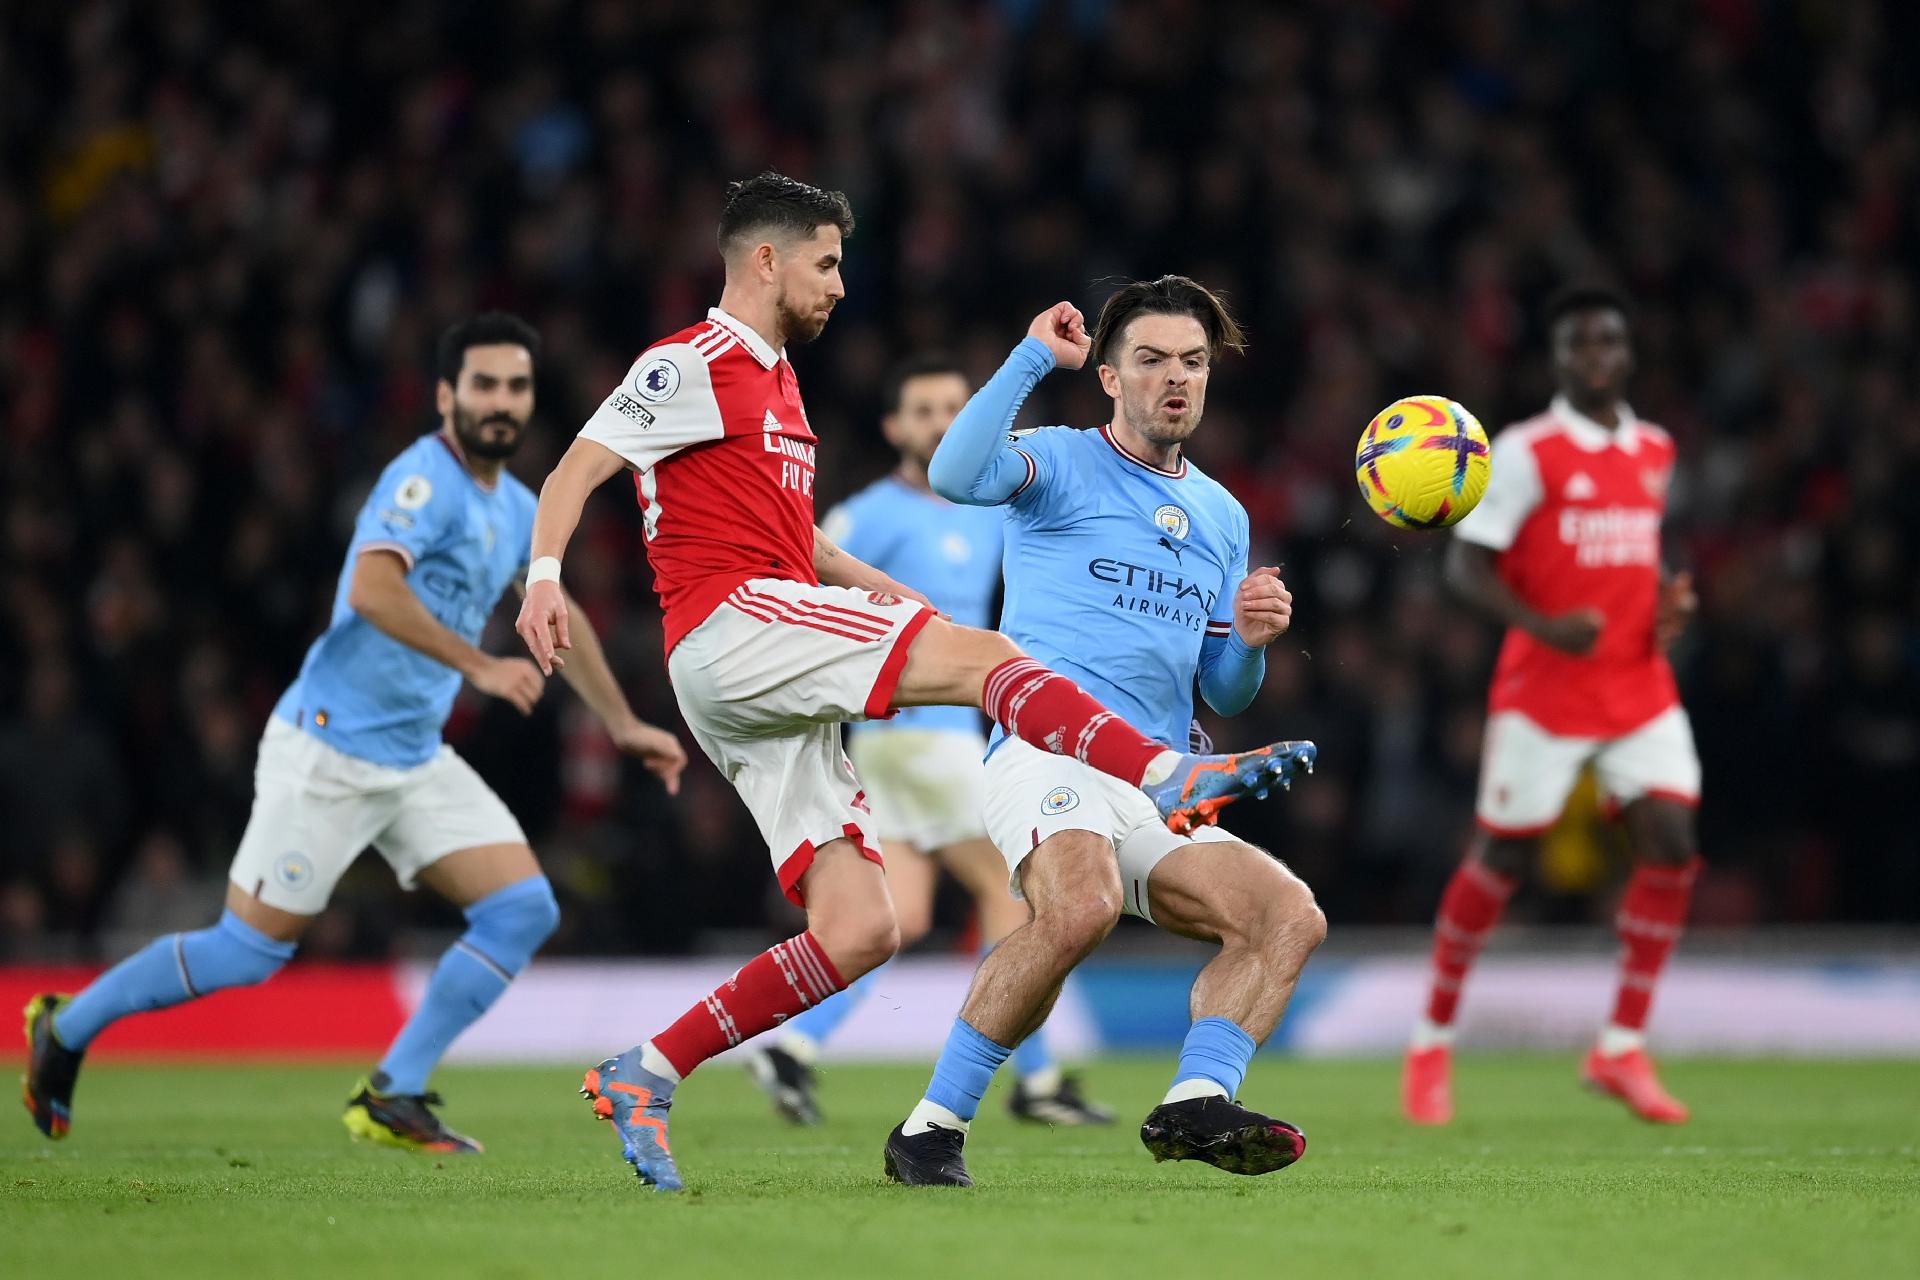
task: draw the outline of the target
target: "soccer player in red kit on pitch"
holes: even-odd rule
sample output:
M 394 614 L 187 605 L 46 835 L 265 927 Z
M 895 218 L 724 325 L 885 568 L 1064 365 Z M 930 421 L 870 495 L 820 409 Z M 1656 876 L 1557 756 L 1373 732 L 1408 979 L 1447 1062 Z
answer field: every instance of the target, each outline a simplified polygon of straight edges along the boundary
M 1645 1048 L 1645 1027 L 1657 980 L 1682 931 L 1698 869 L 1694 822 L 1701 771 L 1666 650 L 1696 606 L 1689 575 L 1662 570 L 1661 529 L 1675 449 L 1666 431 L 1636 418 L 1623 397 L 1634 360 L 1626 303 L 1609 289 L 1567 289 L 1549 303 L 1546 318 L 1558 395 L 1543 415 L 1507 428 L 1492 443 L 1492 479 L 1482 503 L 1460 524 L 1446 564 L 1449 583 L 1471 606 L 1508 627 L 1490 692 L 1474 842 L 1444 892 L 1437 919 L 1429 1000 L 1405 1060 L 1402 1109 L 1415 1124 L 1444 1124 L 1451 1118 L 1451 1049 L 1456 1011 L 1467 972 L 1536 851 L 1539 836 L 1557 820 L 1583 766 L 1592 764 L 1605 801 L 1624 819 L 1636 860 L 1615 922 L 1622 947 L 1619 984 L 1611 1017 L 1585 1061 L 1582 1080 L 1651 1122 L 1682 1123 L 1689 1113 L 1661 1084 Z
M 622 469 L 634 471 L 648 552 L 663 605 L 669 672 L 681 711 L 703 749 L 739 792 L 768 843 L 781 889 L 807 911 L 808 929 L 757 957 L 663 1032 L 588 1071 L 583 1090 L 614 1127 L 642 1182 L 664 1191 L 683 1185 L 667 1141 L 667 1116 L 676 1084 L 703 1061 L 823 1001 L 894 954 L 899 937 L 864 794 L 841 746 L 841 724 L 924 704 L 978 706 L 1015 736 L 1136 785 L 1175 829 L 1210 820 L 1222 804 L 1287 782 L 1309 752 L 1290 742 L 1228 756 L 1189 754 L 1143 736 L 1067 679 L 1027 658 L 1004 636 L 942 620 L 919 594 L 839 550 L 813 523 L 815 444 L 784 345 L 817 338 L 843 293 L 839 262 L 854 219 L 844 196 L 771 173 L 730 185 L 717 236 L 726 271 L 721 303 L 704 320 L 644 350 L 545 482 L 535 517 L 527 593 L 516 628 L 544 671 L 563 665 L 570 641 L 559 563 L 590 492 Z M 1074 312 L 1056 336 L 1085 350 L 1092 341 Z

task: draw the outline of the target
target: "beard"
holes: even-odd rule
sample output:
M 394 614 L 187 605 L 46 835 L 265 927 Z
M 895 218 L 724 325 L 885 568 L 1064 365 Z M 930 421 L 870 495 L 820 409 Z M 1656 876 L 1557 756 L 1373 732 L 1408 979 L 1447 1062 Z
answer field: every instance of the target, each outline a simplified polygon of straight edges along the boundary
M 1188 406 L 1186 411 L 1179 419 L 1170 421 L 1162 414 L 1160 406 L 1164 397 L 1144 398 L 1137 401 L 1131 396 L 1123 394 L 1123 406 L 1129 423 L 1147 440 L 1157 445 L 1168 446 L 1183 444 L 1196 432 L 1201 418 L 1201 408 L 1192 395 L 1185 396 Z
M 520 446 L 526 423 L 507 414 L 495 414 L 482 419 L 464 410 L 456 404 L 451 415 L 455 437 L 470 456 L 492 460 L 503 460 L 512 456 Z M 502 436 L 489 429 L 498 426 L 511 427 L 510 432 Z
M 818 338 L 823 331 L 828 317 L 817 312 L 803 313 L 789 308 L 786 294 L 783 290 L 774 300 L 776 321 L 788 344 L 806 344 Z

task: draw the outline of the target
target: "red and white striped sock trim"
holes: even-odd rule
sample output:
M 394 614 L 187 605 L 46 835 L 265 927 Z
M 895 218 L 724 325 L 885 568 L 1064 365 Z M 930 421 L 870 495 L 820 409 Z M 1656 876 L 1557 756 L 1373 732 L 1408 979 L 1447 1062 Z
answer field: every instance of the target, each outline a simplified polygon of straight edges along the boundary
M 1089 720 L 1076 738 L 1071 754 L 1082 763 L 1086 763 L 1088 750 L 1097 732 L 1106 724 L 1116 719 L 1112 713 L 1102 712 Z
M 804 932 L 770 949 L 769 953 L 804 1009 L 817 1005 L 843 988 L 833 965 L 810 932 Z
M 1018 715 L 1029 700 L 1052 680 L 1064 678 L 1033 660 L 1022 658 L 1008 661 L 991 673 L 983 692 L 983 703 L 987 712 L 1010 733 L 1016 736 L 1023 736 L 1018 727 Z M 1056 747 L 1057 754 L 1068 754 Z
M 717 991 L 704 997 L 704 1005 L 707 1011 L 726 1040 L 727 1047 L 737 1046 L 742 1040 L 737 1023 L 720 999 Z

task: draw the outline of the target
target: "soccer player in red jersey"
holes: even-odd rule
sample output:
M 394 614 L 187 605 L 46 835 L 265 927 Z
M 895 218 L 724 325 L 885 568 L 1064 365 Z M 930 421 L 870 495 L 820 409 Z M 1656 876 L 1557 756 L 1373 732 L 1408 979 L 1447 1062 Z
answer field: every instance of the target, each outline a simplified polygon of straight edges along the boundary
M 517 629 L 544 671 L 563 665 L 570 638 L 559 563 L 589 493 L 624 468 L 633 472 L 664 619 L 669 671 L 680 707 L 699 744 L 740 793 L 769 846 L 781 888 L 808 913 L 808 929 L 757 957 L 663 1032 L 588 1071 L 584 1090 L 616 1130 L 642 1182 L 664 1191 L 682 1186 L 667 1140 L 667 1114 L 677 1082 L 705 1060 L 824 1000 L 893 955 L 899 935 L 864 794 L 841 746 L 841 724 L 923 704 L 976 706 L 1035 747 L 1076 758 L 1145 792 L 1170 826 L 1208 820 L 1221 803 L 1286 782 L 1297 762 L 1292 744 L 1225 756 L 1193 755 L 1142 735 L 1066 678 L 1025 657 L 1005 636 L 940 619 L 921 595 L 840 550 L 814 524 L 815 441 L 783 346 L 817 338 L 844 292 L 839 263 L 854 220 L 844 196 L 771 173 L 730 185 L 717 236 L 727 275 L 720 303 L 704 320 L 645 349 L 544 483 L 535 519 L 527 590 Z M 1091 342 L 1075 314 L 1058 337 L 1083 349 Z
M 1548 306 L 1547 324 L 1559 394 L 1544 414 L 1504 429 L 1492 444 L 1492 479 L 1482 503 L 1459 525 L 1447 564 L 1448 581 L 1471 606 L 1508 627 L 1491 686 L 1474 843 L 1444 892 L 1437 920 L 1429 1000 L 1405 1061 L 1402 1102 L 1413 1123 L 1442 1124 L 1451 1119 L 1451 1049 L 1455 1016 L 1466 974 L 1547 829 L 1557 820 L 1583 766 L 1591 764 L 1608 805 L 1623 817 L 1637 859 L 1615 922 L 1622 945 L 1619 985 L 1611 1017 L 1584 1063 L 1583 1080 L 1652 1122 L 1683 1123 L 1689 1112 L 1660 1083 L 1645 1048 L 1645 1027 L 1657 980 L 1681 933 L 1698 869 L 1694 821 L 1701 771 L 1666 650 L 1696 606 L 1688 574 L 1663 571 L 1660 534 L 1675 449 L 1666 431 L 1636 418 L 1623 396 L 1634 361 L 1626 304 L 1610 290 L 1589 287 L 1564 290 Z

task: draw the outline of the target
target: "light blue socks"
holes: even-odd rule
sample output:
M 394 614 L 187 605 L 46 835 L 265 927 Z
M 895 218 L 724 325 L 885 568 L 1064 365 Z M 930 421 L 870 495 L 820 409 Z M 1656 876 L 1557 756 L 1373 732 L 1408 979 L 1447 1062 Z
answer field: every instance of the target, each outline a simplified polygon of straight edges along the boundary
M 904 1133 L 918 1133 L 936 1125 L 965 1131 L 975 1115 L 997 1069 L 1012 1054 L 1012 1048 L 993 1042 L 962 1019 L 956 1018 L 936 1066 L 926 1094 L 905 1123 Z
M 1224 1096 L 1231 1099 L 1237 1096 L 1257 1046 L 1253 1038 L 1232 1020 L 1208 1016 L 1193 1023 L 1184 1040 L 1173 1085 L 1165 1101 L 1171 1102 L 1199 1096 Z
M 170 1007 L 218 990 L 266 981 L 295 953 L 296 943 L 275 941 L 226 910 L 216 925 L 199 931 L 162 936 L 100 976 L 54 1016 L 54 1034 L 69 1050 L 84 1050 L 108 1025 L 130 1014 Z
M 465 912 L 470 928 L 444 955 L 432 975 L 423 999 L 379 1065 L 373 1084 L 382 1094 L 424 1094 L 428 1077 L 453 1041 L 491 1006 L 559 924 L 559 909 L 550 884 L 542 875 L 502 888 L 472 904 Z

